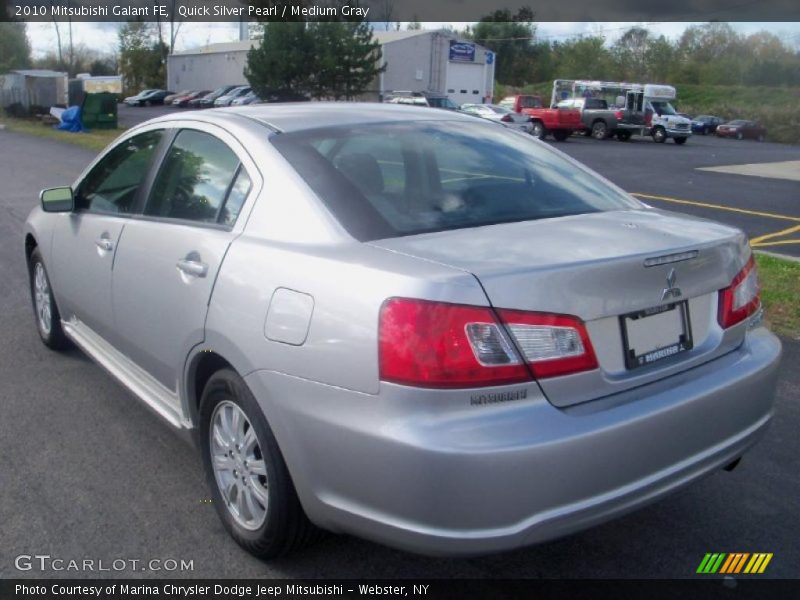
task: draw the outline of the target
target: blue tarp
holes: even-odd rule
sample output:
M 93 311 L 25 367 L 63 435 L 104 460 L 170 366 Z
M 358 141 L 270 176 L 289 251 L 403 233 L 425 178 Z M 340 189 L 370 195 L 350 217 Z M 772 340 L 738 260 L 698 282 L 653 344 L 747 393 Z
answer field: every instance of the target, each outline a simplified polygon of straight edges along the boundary
M 63 111 L 61 118 L 61 122 L 57 127 L 58 129 L 73 132 L 81 132 L 83 129 L 81 118 L 81 107 L 77 106 L 72 106 Z

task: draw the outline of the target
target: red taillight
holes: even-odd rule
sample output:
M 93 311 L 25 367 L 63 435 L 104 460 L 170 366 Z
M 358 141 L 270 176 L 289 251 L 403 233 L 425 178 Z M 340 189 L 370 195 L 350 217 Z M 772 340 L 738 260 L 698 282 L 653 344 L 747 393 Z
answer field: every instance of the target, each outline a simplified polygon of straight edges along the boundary
M 760 291 L 756 266 L 752 255 L 742 270 L 738 273 L 729 286 L 719 292 L 718 321 L 722 328 L 728 328 L 741 322 L 757 311 L 760 305 Z
M 621 110 L 617 110 L 615 113 L 615 117 L 617 121 L 623 121 L 624 117 L 624 112 Z
M 393 298 L 386 301 L 381 309 L 379 343 L 380 376 L 382 380 L 415 386 L 452 388 L 497 385 L 530 380 L 530 374 L 511 345 L 491 309 L 487 307 L 470 306 L 401 298 Z
M 513 119 L 510 114 L 505 114 L 500 120 L 503 122 L 509 123 L 513 122 Z
M 540 379 L 597 368 L 597 361 L 583 322 L 576 317 L 509 310 L 494 311 L 490 308 L 393 297 L 384 303 L 380 315 L 379 352 L 380 378 L 385 381 L 424 387 L 454 388 L 487 386 L 521 382 L 531 379 L 531 373 Z

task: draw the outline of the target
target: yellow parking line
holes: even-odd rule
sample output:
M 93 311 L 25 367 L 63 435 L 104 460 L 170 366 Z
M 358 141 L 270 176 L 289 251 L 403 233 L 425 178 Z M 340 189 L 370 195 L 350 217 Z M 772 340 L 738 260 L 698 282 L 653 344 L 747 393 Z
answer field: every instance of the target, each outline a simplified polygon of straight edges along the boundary
M 750 244 L 753 246 L 757 245 L 761 245 L 765 240 L 773 238 L 791 234 L 800 231 L 800 225 L 796 225 L 783 230 L 772 233 L 767 234 L 750 239 Z M 791 240 L 787 240 L 789 243 L 794 242 Z M 776 244 L 781 242 L 771 242 Z
M 756 246 L 760 248 L 764 247 L 786 245 L 793 245 L 795 244 L 800 245 L 800 240 L 781 240 L 783 241 L 778 241 L 754 244 L 750 244 L 753 246 Z
M 783 220 L 800 223 L 800 217 L 795 217 L 773 213 L 738 208 L 721 205 L 713 204 L 670 197 L 631 192 L 631 194 L 640 198 L 645 198 L 695 206 L 752 215 Z

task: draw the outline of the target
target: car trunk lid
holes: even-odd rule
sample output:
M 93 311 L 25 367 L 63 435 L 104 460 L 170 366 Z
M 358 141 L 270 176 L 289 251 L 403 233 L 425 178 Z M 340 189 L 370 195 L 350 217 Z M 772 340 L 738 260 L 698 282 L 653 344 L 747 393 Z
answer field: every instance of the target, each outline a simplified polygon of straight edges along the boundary
M 585 214 L 388 239 L 371 243 L 383 248 L 458 268 L 473 274 L 480 281 L 491 304 L 497 308 L 575 315 L 585 322 L 599 363 L 599 369 L 539 381 L 551 402 L 563 406 L 612 394 L 674 373 L 710 359 L 735 347 L 741 340 L 735 333 L 725 332 L 716 324 L 717 296 L 743 266 L 749 251 L 745 236 L 734 228 L 699 219 L 656 210 L 633 210 Z M 632 365 L 626 347 L 640 357 L 659 349 L 667 340 L 677 342 L 681 333 L 691 337 L 688 348 L 673 355 L 653 358 L 652 364 Z M 686 311 L 687 331 L 674 331 L 681 311 Z M 663 308 L 674 307 L 676 312 L 667 315 Z M 625 320 L 625 314 L 638 317 Z

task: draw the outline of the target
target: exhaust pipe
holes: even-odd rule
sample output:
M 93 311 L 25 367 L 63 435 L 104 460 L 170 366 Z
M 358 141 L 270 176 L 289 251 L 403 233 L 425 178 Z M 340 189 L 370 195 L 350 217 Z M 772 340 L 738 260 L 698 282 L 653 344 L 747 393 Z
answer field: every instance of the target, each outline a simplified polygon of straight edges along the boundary
M 725 471 L 730 472 L 734 470 L 739 464 L 741 461 L 742 457 L 739 457 L 727 465 L 723 467 Z

